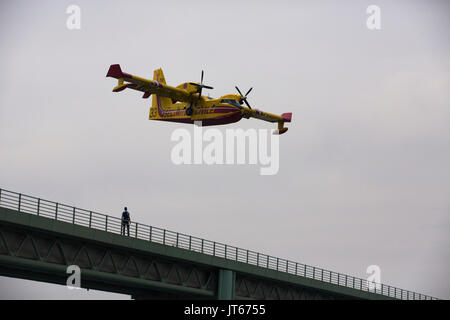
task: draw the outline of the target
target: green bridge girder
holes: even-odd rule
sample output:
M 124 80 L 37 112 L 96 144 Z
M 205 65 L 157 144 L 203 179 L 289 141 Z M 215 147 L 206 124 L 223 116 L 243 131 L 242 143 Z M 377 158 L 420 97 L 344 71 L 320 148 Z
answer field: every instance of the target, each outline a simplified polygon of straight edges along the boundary
M 67 275 L 66 270 L 68 265 L 78 265 L 81 269 L 81 287 L 131 295 L 134 299 L 175 299 L 179 298 L 210 299 L 381 299 L 394 299 L 386 296 L 304 277 L 184 249 L 100 230 L 21 212 L 16 210 L 0 207 L 0 275 L 66 285 Z

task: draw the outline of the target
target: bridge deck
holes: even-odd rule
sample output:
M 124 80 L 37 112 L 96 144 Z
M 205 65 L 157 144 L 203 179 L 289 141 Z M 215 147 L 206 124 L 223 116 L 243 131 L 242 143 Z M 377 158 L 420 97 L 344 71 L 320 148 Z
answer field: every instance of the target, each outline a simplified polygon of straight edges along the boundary
M 130 224 L 130 237 L 121 236 L 121 219 L 95 212 L 6 190 L 0 188 L 0 207 L 7 209 L 0 211 L 0 222 L 7 223 L 16 223 L 33 227 L 48 228 L 52 230 L 57 228 L 66 234 L 78 237 L 86 236 L 108 244 L 114 243 L 124 248 L 129 248 L 134 250 L 149 251 L 153 254 L 193 263 L 222 270 L 232 270 L 236 272 L 235 279 L 236 287 L 249 288 L 253 279 L 265 279 L 315 289 L 342 297 L 370 299 L 413 299 L 430 300 L 436 298 L 383 284 L 375 285 L 363 279 L 319 268 L 216 242 L 135 222 Z M 198 289 L 186 288 L 186 292 L 206 297 L 215 294 L 206 285 Z M 15 257 L 1 257 L 5 263 L 11 259 L 12 264 Z M 245 298 L 244 292 L 239 296 L 239 289 L 235 288 L 237 298 Z M 53 221 L 53 224 L 45 223 L 41 221 Z M 28 214 L 36 219 L 27 218 Z M 219 283 L 219 279 L 212 280 Z M 161 284 L 162 288 L 168 284 Z M 23 215 L 18 213 L 27 213 Z

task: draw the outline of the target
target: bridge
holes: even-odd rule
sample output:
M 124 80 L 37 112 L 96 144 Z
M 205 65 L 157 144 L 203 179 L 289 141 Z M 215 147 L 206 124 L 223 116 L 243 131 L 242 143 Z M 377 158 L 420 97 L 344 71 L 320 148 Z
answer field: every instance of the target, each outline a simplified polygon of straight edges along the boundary
M 67 266 L 78 265 L 81 271 L 81 287 L 85 288 L 131 295 L 133 299 L 218 299 L 222 300 L 245 299 L 273 299 L 277 300 L 318 299 L 376 299 L 433 300 L 433 297 L 387 285 L 370 283 L 363 279 L 212 241 L 135 222 L 130 224 L 130 236 L 121 236 L 121 219 L 111 216 L 6 190 L 0 188 L 0 275 L 11 277 L 65 285 L 68 277 Z

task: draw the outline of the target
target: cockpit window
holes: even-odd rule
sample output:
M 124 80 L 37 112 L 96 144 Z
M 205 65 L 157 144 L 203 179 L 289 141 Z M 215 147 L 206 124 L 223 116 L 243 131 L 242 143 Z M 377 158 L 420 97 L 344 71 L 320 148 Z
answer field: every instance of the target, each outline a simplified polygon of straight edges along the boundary
M 232 99 L 222 99 L 221 101 L 222 103 L 226 103 L 239 107 L 241 107 L 239 103 L 236 100 Z

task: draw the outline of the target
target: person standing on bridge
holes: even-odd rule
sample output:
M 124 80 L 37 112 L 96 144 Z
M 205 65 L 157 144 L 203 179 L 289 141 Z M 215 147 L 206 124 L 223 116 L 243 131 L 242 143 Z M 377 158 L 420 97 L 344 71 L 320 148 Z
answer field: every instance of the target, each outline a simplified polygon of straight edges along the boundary
M 125 235 L 125 228 L 127 228 L 127 235 L 129 236 L 130 219 L 130 215 L 127 209 L 127 207 L 125 207 L 123 213 L 122 212 L 121 234 L 124 235 Z

